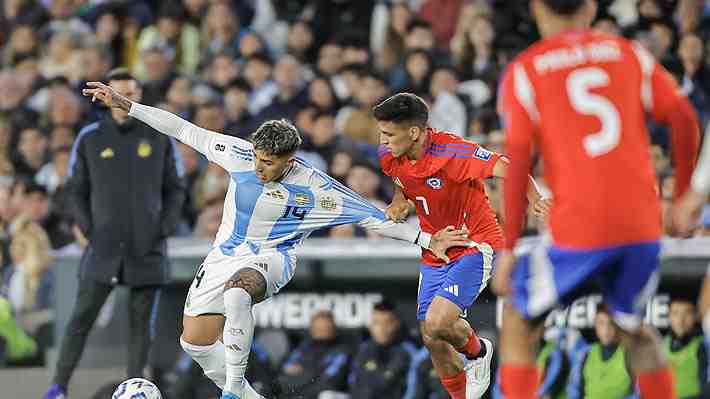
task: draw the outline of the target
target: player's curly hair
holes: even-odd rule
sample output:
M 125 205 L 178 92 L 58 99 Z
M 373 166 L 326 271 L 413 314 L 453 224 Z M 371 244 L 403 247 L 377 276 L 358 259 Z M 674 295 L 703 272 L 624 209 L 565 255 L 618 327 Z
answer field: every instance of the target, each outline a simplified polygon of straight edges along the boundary
M 544 0 L 545 5 L 549 8 L 556 13 L 563 15 L 571 15 L 576 13 L 584 4 L 586 0 Z
M 252 134 L 250 139 L 256 150 L 262 151 L 270 155 L 282 156 L 295 153 L 301 145 L 302 140 L 296 127 L 286 119 L 279 120 L 270 120 L 265 122 Z
M 411 93 L 399 93 L 390 97 L 373 107 L 372 114 L 376 120 L 400 124 L 404 123 L 424 127 L 428 124 L 429 109 L 425 101 L 420 97 Z

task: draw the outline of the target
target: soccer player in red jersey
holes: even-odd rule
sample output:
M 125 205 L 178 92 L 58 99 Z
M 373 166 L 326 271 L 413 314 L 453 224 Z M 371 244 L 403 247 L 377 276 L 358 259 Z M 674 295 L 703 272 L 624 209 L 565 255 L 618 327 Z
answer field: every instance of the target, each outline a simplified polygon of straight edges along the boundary
M 518 56 L 508 67 L 501 84 L 499 109 L 506 133 L 506 149 L 512 161 L 504 184 L 506 249 L 499 257 L 493 283 L 494 292 L 508 297 L 501 334 L 502 390 L 507 399 L 534 398 L 539 379 L 535 364 L 535 346 L 545 317 L 554 306 L 567 304 L 590 289 L 600 290 L 614 320 L 624 332 L 623 343 L 643 399 L 674 398 L 672 378 L 655 331 L 641 323 L 645 305 L 657 288 L 661 229 L 661 211 L 650 154 L 645 118 L 648 114 L 671 129 L 676 178 L 676 200 L 687 190 L 698 148 L 699 133 L 697 116 L 672 78 L 641 45 L 618 37 L 590 30 L 597 6 L 595 0 L 530 0 L 531 10 L 543 39 Z M 546 183 L 550 186 L 554 203 L 550 212 L 550 239 L 517 261 L 512 251 L 520 233 L 525 205 L 524 191 L 534 149 L 542 155 Z
M 424 251 L 420 272 L 417 315 L 424 343 L 430 352 L 433 364 L 444 386 L 454 399 L 480 398 L 489 386 L 492 345 L 487 339 L 479 338 L 466 320 L 460 317 L 486 286 L 491 274 L 495 251 L 503 247 L 503 234 L 488 200 L 482 179 L 504 176 L 509 162 L 500 154 L 494 153 L 452 134 L 427 127 L 428 111 L 426 103 L 416 95 L 400 92 L 374 107 L 373 114 L 377 120 L 381 139 L 380 158 L 383 171 L 394 180 L 396 187 L 395 198 L 385 214 L 394 221 L 401 221 L 408 215 L 411 200 L 416 209 L 422 231 L 428 232 L 443 229 L 468 229 L 471 246 L 451 248 L 447 253 L 449 262 L 438 259 L 428 251 Z M 543 213 L 549 205 L 540 195 L 534 182 L 529 178 L 531 183 L 528 196 L 538 212 Z

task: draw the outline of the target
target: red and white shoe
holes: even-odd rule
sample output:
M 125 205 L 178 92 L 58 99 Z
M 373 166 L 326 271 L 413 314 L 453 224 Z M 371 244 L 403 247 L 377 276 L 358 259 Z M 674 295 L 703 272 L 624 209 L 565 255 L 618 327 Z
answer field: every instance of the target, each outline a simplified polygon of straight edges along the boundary
M 464 369 L 466 373 L 466 399 L 478 399 L 482 397 L 489 387 L 491 378 L 491 363 L 493 352 L 493 345 L 491 341 L 485 338 L 479 337 L 480 341 L 486 348 L 486 352 L 485 356 L 471 360 L 465 359 Z

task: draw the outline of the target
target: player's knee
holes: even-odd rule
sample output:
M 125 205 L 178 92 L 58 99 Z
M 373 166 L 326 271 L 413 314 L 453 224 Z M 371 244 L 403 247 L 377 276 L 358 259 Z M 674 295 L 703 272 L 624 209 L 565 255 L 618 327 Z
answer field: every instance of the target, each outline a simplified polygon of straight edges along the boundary
M 435 312 L 428 312 L 425 321 L 427 334 L 434 340 L 440 340 L 445 339 L 451 335 L 453 331 L 454 325 L 449 319 L 449 318 L 444 315 L 439 314 Z
M 225 295 L 233 289 L 238 289 L 242 290 L 248 294 L 252 303 L 257 303 L 265 299 L 266 293 L 266 281 L 260 272 L 254 269 L 247 268 L 237 271 L 225 284 L 224 289 Z
M 445 352 L 448 351 L 448 346 L 449 344 L 445 341 L 433 337 L 425 334 L 426 335 L 422 335 L 422 341 L 424 345 L 429 351 L 431 353 Z

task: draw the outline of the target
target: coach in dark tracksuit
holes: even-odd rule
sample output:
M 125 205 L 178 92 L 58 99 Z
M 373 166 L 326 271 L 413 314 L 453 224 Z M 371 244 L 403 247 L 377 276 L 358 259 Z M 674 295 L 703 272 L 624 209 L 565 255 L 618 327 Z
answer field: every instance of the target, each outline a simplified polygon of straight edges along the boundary
M 159 287 L 168 282 L 168 260 L 166 252 L 166 238 L 177 228 L 185 195 L 185 188 L 181 178 L 182 168 L 174 143 L 166 136 L 116 110 L 112 110 L 111 115 L 82 129 L 76 139 L 70 160 L 69 179 L 67 185 L 77 225 L 89 242 L 81 260 L 78 298 L 63 338 L 53 384 L 45 398 L 60 397 L 58 393 L 64 393 L 73 372 L 81 356 L 87 336 L 102 306 L 115 285 L 131 286 L 130 313 L 130 345 L 128 353 L 128 377 L 140 377 L 147 360 L 149 348 L 151 311 L 156 308 Z M 137 81 L 122 69 L 109 74 L 108 81 L 113 88 L 135 101 L 140 101 L 140 88 Z

